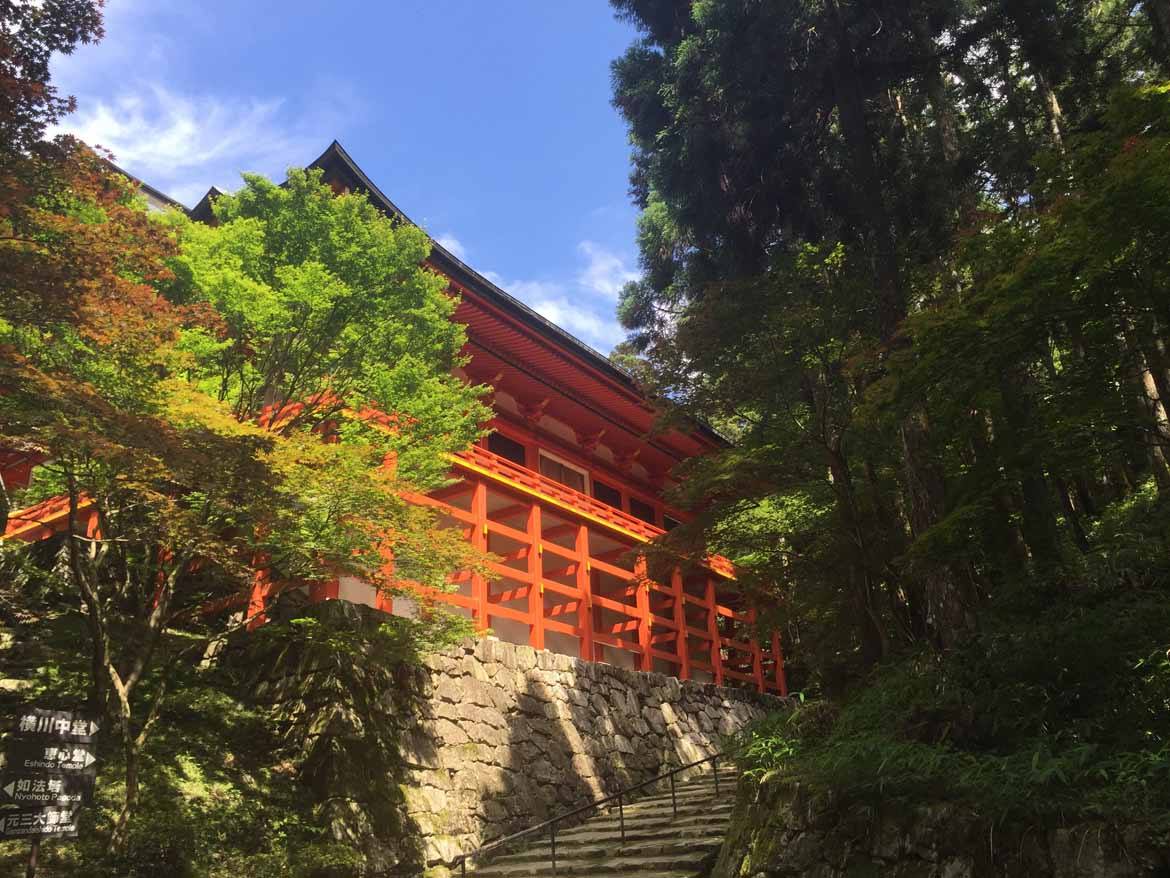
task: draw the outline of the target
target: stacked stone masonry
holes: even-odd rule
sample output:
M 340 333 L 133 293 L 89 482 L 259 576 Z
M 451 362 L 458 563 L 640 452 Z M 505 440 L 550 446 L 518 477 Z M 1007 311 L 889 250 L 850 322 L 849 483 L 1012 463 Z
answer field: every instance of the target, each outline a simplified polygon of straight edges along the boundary
M 541 821 L 558 811 L 575 807 L 720 751 L 724 738 L 781 704 L 779 699 L 744 689 L 729 689 L 595 663 L 487 638 L 428 658 L 417 718 L 401 744 L 407 779 L 404 789 L 408 817 L 419 828 L 429 864 L 443 863 L 486 842 Z

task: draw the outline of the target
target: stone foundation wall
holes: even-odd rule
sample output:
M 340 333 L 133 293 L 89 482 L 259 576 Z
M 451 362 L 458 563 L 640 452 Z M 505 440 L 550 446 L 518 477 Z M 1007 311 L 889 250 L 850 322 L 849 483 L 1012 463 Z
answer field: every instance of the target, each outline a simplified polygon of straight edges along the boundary
M 674 678 L 598 664 L 488 638 L 427 660 L 429 671 L 422 714 L 404 742 L 402 754 L 409 770 L 406 811 L 425 837 L 429 862 L 442 862 L 493 839 L 541 821 L 558 811 L 574 807 L 719 751 L 722 739 L 782 702 L 753 692 L 679 681 Z
M 248 640 L 231 660 L 247 671 L 244 686 L 284 724 L 291 762 L 313 793 L 334 837 L 357 846 L 366 855 L 366 875 L 410 875 L 553 815 L 719 751 L 724 737 L 784 703 L 775 697 L 592 663 L 487 638 L 427 657 L 420 664 L 390 660 L 371 633 L 388 618 L 344 601 L 331 601 L 303 610 L 311 625 Z
M 1163 878 L 1170 873 L 1170 842 L 1147 829 L 1099 822 L 1060 826 L 1045 826 L 989 819 L 952 803 L 940 802 L 864 804 L 844 802 L 832 795 L 811 793 L 806 787 L 775 777 L 759 782 L 744 776 L 739 782 L 736 807 L 726 841 L 711 878 L 978 878 Z

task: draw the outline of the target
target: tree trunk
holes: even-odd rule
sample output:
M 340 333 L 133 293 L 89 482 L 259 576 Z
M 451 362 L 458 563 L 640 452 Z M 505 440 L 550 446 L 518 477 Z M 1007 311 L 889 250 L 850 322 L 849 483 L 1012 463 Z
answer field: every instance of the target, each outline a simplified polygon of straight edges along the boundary
M 86 610 L 86 623 L 90 634 L 91 646 L 91 678 L 92 688 L 89 694 L 90 709 L 96 716 L 104 715 L 107 701 L 106 670 L 108 647 L 101 605 L 88 580 L 79 544 L 79 521 L 80 491 L 69 463 L 64 463 L 69 505 L 67 545 L 68 566 L 74 587 L 81 596 Z
M 1150 335 L 1141 347 L 1141 353 L 1145 361 L 1148 378 L 1148 383 L 1152 388 L 1157 398 L 1157 404 L 1164 419 L 1170 406 L 1170 376 L 1167 371 L 1170 366 L 1164 353 L 1156 338 Z
M 1055 481 L 1063 512 L 1073 534 L 1074 540 L 1081 552 L 1087 553 L 1091 547 L 1081 516 L 1069 485 L 1064 479 L 1057 478 Z
M 1170 445 L 1170 419 L 1167 414 L 1167 410 L 1159 397 L 1156 381 L 1148 365 L 1143 363 L 1141 367 L 1141 382 L 1153 423 L 1153 441 L 1150 448 L 1156 478 L 1161 494 L 1170 493 L 1170 463 L 1168 463 L 1166 450 Z
M 842 131 L 850 157 L 854 195 L 853 209 L 859 229 L 864 230 L 866 248 L 872 256 L 877 297 L 877 329 L 880 342 L 887 347 L 893 344 L 908 307 L 899 266 L 894 222 L 889 210 L 866 117 L 864 91 L 852 41 L 838 0 L 831 0 L 830 6 L 836 27 L 837 56 L 833 74 L 834 93 Z M 942 475 L 927 461 L 924 418 L 912 417 L 902 427 L 904 463 L 912 529 L 916 537 L 941 519 L 944 507 Z M 936 642 L 946 646 L 972 621 L 951 571 L 942 566 L 926 576 L 926 617 L 932 621 Z
M 927 463 L 927 424 L 922 416 L 908 418 L 900 427 L 911 534 L 917 540 L 942 518 L 944 486 L 940 471 L 936 466 Z M 951 569 L 939 560 L 921 568 L 917 574 L 923 579 L 922 592 L 925 605 L 920 612 L 924 613 L 928 636 L 939 646 L 944 648 L 954 645 L 965 631 L 973 627 L 974 619 L 970 598 Z
M 854 195 L 852 208 L 858 225 L 867 238 L 867 249 L 872 257 L 878 298 L 879 337 L 884 344 L 890 342 L 906 313 L 906 304 L 901 282 L 893 226 L 874 154 L 874 148 L 866 119 L 863 93 L 853 47 L 837 0 L 831 0 L 837 26 L 837 55 L 833 76 L 834 94 L 842 130 L 850 156 Z
M 1077 506 L 1088 519 L 1095 519 L 1098 515 L 1098 502 L 1090 479 L 1083 472 L 1079 472 L 1074 476 L 1073 485 Z
M 854 546 L 854 557 L 850 565 L 851 587 L 854 596 L 856 617 L 863 662 L 868 666 L 873 666 L 888 656 L 890 649 L 887 632 L 875 605 L 874 580 L 868 542 L 858 517 L 856 499 L 848 464 L 838 443 L 831 443 L 825 447 L 834 494 L 846 536 Z
M 126 843 L 130 820 L 137 806 L 139 795 L 139 785 L 141 754 L 139 745 L 127 724 L 123 729 L 124 742 L 123 749 L 125 764 L 125 791 L 121 807 L 108 843 L 108 851 L 113 852 L 120 850 Z
M 0 534 L 6 533 L 11 510 L 10 501 L 7 485 L 4 480 L 1 472 L 0 474 Z
M 1164 71 L 1170 70 L 1170 0 L 1143 0 L 1142 4 L 1149 17 L 1154 37 L 1154 41 L 1158 56 L 1158 62 Z
M 1012 127 L 1012 134 L 1021 151 L 1030 155 L 1030 139 L 1025 105 L 1015 81 L 1012 50 L 1002 35 L 996 35 L 992 42 L 992 48 L 995 53 L 1003 83 L 1003 93 L 1007 110 L 1007 115 Z M 1016 180 L 1009 182 L 1005 196 L 1013 206 L 1018 203 L 1023 193 L 1015 188 Z M 1016 169 L 1018 173 L 1024 174 L 1031 169 L 1022 167 Z
M 1005 369 L 1001 376 L 1000 389 L 1004 412 L 1003 424 L 1000 432 L 1005 444 L 1003 459 L 1013 462 L 1020 485 L 1022 498 L 1021 525 L 1023 536 L 1035 564 L 1040 570 L 1053 569 L 1060 565 L 1059 533 L 1051 495 L 1041 461 L 1026 439 L 1035 420 L 1031 378 L 1024 367 Z
M 1027 549 L 1019 529 L 1013 522 L 1015 511 L 1011 496 L 1005 488 L 997 487 L 991 493 L 993 516 L 989 531 L 995 549 L 1003 550 L 1004 566 L 1015 565 L 1022 568 L 1028 563 Z M 1000 459 L 992 448 L 988 421 L 983 412 L 975 411 L 972 415 L 975 421 L 972 437 L 976 462 L 983 472 L 993 472 L 995 481 L 999 482 Z
M 925 21 L 919 15 L 913 19 L 913 25 L 920 49 L 927 58 L 924 68 L 924 82 L 926 93 L 936 120 L 936 130 L 940 147 L 947 163 L 952 166 L 960 159 L 960 150 L 958 129 L 952 103 L 946 89 L 946 84 L 938 58 L 936 42 Z
M 1136 375 L 1131 372 L 1138 397 L 1148 416 L 1146 428 L 1150 435 L 1145 444 L 1152 471 L 1161 496 L 1170 496 L 1170 462 L 1167 458 L 1167 450 L 1170 446 L 1170 419 L 1159 395 L 1158 382 L 1141 347 L 1135 342 L 1133 328 L 1123 322 L 1122 331 L 1122 341 Z
M 1063 111 L 1058 97 L 1045 74 L 1035 68 L 1035 78 L 1041 97 L 1053 142 L 1062 152 L 1064 148 L 1064 139 L 1063 135 L 1064 123 Z

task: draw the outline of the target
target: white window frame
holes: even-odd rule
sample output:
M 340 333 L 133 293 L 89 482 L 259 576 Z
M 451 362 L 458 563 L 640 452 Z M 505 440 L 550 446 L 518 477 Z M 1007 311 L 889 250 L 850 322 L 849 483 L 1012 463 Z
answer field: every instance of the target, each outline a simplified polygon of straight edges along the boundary
M 578 473 L 583 476 L 584 494 L 592 497 L 592 480 L 589 471 L 539 447 L 538 448 L 537 472 L 546 478 L 552 478 L 543 474 L 540 469 L 540 457 L 546 457 L 552 461 Z M 565 484 L 564 487 L 572 487 Z

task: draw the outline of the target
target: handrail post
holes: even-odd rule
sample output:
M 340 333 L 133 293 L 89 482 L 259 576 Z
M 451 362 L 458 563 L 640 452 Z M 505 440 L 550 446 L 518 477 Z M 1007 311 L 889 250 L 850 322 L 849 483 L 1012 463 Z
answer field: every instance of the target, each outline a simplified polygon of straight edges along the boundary
M 646 781 L 621 789 L 617 793 L 595 800 L 587 805 L 570 810 L 517 832 L 495 840 L 470 852 L 466 852 L 458 856 L 460 878 L 467 878 L 467 859 L 472 858 L 478 859 L 488 852 L 495 851 L 513 843 L 523 837 L 535 838 L 537 833 L 547 826 L 550 833 L 550 856 L 551 874 L 555 877 L 558 873 L 556 854 L 556 833 L 558 821 L 596 810 L 599 812 L 616 800 L 618 807 L 621 844 L 626 844 L 626 831 L 624 809 L 626 795 L 653 785 L 656 790 L 664 776 L 670 783 L 673 816 L 677 819 L 678 813 L 676 775 L 687 769 L 698 769 L 707 762 L 713 766 L 716 797 L 720 794 L 719 773 L 719 762 L 723 754 L 717 753 L 712 755 L 672 769 Z
M 618 796 L 619 817 L 620 835 L 623 846 L 625 842 L 624 808 L 623 803 L 623 796 L 621 791 L 619 791 Z

